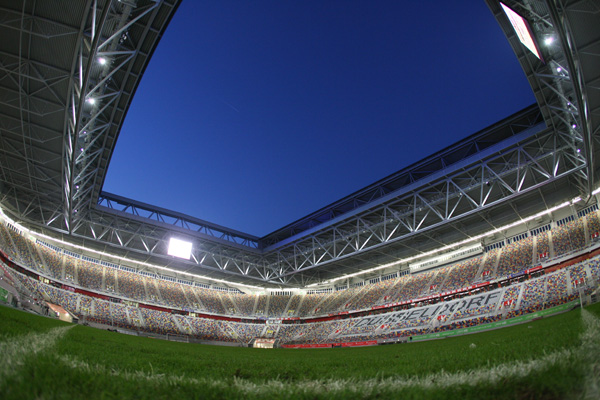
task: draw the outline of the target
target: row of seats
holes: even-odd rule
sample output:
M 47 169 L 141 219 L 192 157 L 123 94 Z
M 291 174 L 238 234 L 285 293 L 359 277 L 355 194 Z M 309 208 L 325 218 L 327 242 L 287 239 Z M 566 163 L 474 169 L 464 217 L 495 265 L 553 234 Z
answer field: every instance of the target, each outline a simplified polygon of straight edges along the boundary
M 520 272 L 523 265 L 531 264 L 533 251 L 533 239 L 531 236 L 516 242 L 509 246 L 505 246 L 499 257 L 498 266 L 496 276 L 506 276 Z
M 552 234 L 555 255 L 558 256 L 574 251 L 585 246 L 585 241 L 584 228 L 583 221 L 585 220 L 580 218 L 566 223 L 553 229 Z
M 379 314 L 358 318 L 341 319 L 309 324 L 282 324 L 275 327 L 263 324 L 234 322 L 181 315 L 94 298 L 60 289 L 14 272 L 14 277 L 33 293 L 50 302 L 60 305 L 74 315 L 85 320 L 162 335 L 187 335 L 203 340 L 248 343 L 254 338 L 264 335 L 268 331 L 283 344 L 313 344 L 406 337 L 424 333 L 432 333 L 478 325 L 497 321 L 505 316 L 512 317 L 563 303 L 577 297 L 573 284 L 573 279 L 590 279 L 599 272 L 600 260 L 596 258 L 546 275 L 497 290 L 502 293 L 493 296 L 494 300 L 486 304 L 475 303 L 473 307 L 442 314 L 445 305 L 449 306 L 454 303 L 440 303 L 428 307 L 436 312 L 421 312 L 417 309 L 401 311 L 406 313 L 416 312 L 420 317 L 391 320 L 385 318 L 395 313 Z M 364 324 L 365 318 L 381 318 L 381 322 Z M 455 301 L 467 304 L 471 298 L 467 297 Z M 477 294 L 484 297 L 491 291 Z
M 422 273 L 412 274 L 333 292 L 302 295 L 258 295 L 222 292 L 149 277 L 135 273 L 116 269 L 69 257 L 46 247 L 29 241 L 25 237 L 2 225 L 0 229 L 0 244 L 11 257 L 31 268 L 67 283 L 71 282 L 89 290 L 112 293 L 135 301 L 188 310 L 223 315 L 283 317 L 321 315 L 343 311 L 367 309 L 376 305 L 398 302 L 463 288 L 475 282 L 488 280 L 516 273 L 530 266 L 537 255 L 549 253 L 550 247 L 550 232 L 540 233 L 535 239 L 528 237 L 469 260 Z M 560 255 L 585 245 L 584 225 L 588 225 L 588 230 L 596 232 L 600 225 L 597 211 L 586 216 L 559 226 L 552 231 L 552 242 L 555 253 Z

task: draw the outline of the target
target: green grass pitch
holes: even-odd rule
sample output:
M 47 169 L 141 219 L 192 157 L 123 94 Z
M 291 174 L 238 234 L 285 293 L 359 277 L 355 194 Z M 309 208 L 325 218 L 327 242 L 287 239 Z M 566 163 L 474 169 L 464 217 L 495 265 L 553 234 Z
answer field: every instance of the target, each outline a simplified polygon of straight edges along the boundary
M 130 336 L 81 326 L 75 326 L 0 306 L 0 399 L 100 399 L 275 398 L 331 398 L 541 399 L 598 398 L 600 366 L 600 304 L 586 308 L 508 328 L 476 334 L 425 342 L 357 348 L 315 349 L 308 350 L 234 348 L 171 342 Z

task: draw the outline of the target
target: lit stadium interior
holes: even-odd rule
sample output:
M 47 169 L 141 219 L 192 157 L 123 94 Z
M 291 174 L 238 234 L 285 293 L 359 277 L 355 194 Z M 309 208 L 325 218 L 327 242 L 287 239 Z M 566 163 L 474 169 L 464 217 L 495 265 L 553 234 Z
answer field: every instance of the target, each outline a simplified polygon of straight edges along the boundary
M 600 7 L 594 1 L 485 0 L 512 49 L 535 95 L 536 103 L 437 152 L 260 238 L 192 216 L 102 190 L 123 123 L 145 70 L 181 0 L 90 0 L 56 4 L 50 1 L 19 2 L 0 0 L 0 264 L 12 299 L 36 301 L 35 311 L 43 312 L 42 300 L 67 319 L 158 336 L 188 337 L 200 342 L 270 347 L 314 345 L 324 347 L 343 343 L 378 344 L 446 331 L 451 324 L 456 330 L 516 318 L 594 297 L 600 277 L 600 216 L 598 206 L 600 183 Z M 373 310 L 384 313 L 380 319 L 372 318 Z

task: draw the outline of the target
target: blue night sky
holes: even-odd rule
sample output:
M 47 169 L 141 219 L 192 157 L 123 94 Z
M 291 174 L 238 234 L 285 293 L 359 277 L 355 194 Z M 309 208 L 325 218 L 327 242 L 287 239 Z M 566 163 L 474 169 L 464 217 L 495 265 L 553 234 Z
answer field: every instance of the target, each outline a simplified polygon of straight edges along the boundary
M 236 1 L 228 0 L 208 1 L 184 0 L 163 36 L 142 79 L 123 126 L 108 171 L 104 190 L 259 236 L 263 236 L 399 170 L 536 102 L 520 65 L 484 0 L 434 1 Z

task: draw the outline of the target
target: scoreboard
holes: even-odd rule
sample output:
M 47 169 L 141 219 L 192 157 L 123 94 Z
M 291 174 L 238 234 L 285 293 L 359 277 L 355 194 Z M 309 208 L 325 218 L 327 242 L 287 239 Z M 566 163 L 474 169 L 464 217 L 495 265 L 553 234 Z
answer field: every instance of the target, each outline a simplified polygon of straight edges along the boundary
M 259 348 L 273 348 L 275 343 L 275 339 L 269 338 L 256 338 L 254 342 L 254 346 L 252 347 Z

